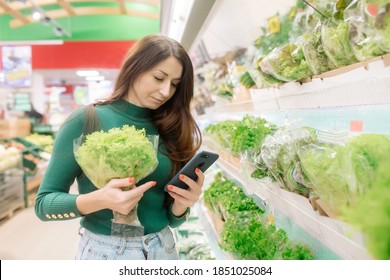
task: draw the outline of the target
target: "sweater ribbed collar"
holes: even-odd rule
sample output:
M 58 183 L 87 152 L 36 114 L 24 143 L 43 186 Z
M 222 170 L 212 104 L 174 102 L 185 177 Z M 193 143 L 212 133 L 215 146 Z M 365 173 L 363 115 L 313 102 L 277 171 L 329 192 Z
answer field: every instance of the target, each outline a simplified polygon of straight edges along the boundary
M 152 110 L 147 108 L 140 107 L 129 102 L 123 99 L 119 99 L 121 100 L 114 101 L 112 104 L 114 109 L 119 112 L 131 118 L 136 119 L 144 120 L 147 119 L 151 119 L 152 115 Z

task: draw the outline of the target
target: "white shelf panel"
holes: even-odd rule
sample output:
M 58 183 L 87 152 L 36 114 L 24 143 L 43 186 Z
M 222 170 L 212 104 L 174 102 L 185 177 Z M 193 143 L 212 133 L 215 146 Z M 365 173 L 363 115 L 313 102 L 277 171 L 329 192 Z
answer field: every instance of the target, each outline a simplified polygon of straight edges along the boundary
M 274 111 L 298 109 L 321 108 L 386 104 L 390 104 L 390 94 L 388 93 L 390 88 L 390 68 L 387 64 L 390 54 L 384 58 L 379 58 L 366 62 L 335 70 L 333 74 L 316 77 L 305 83 L 292 82 L 284 84 L 277 88 L 263 89 L 250 89 L 254 111 Z M 225 111 L 230 109 L 226 106 Z
M 267 204 L 278 210 L 284 215 L 292 220 L 296 224 L 342 258 L 349 260 L 355 259 L 362 260 L 368 260 L 372 258 L 365 248 L 363 244 L 361 233 L 356 231 L 350 226 L 340 221 L 323 216 L 321 216 L 318 212 L 314 211 L 308 199 L 295 193 L 289 192 L 281 188 L 278 183 L 271 183 L 264 180 L 257 180 L 252 178 L 248 179 L 244 179 L 243 173 L 240 167 L 220 157 L 217 162 L 218 166 L 222 169 L 243 186 L 245 192 L 248 194 L 254 193 L 256 195 Z
M 211 218 L 208 214 L 208 211 L 206 207 L 201 203 L 197 203 L 196 207 L 195 209 L 200 222 L 202 226 L 209 241 L 209 244 L 214 253 L 215 256 L 217 260 L 230 260 L 234 259 L 231 254 L 222 250 L 219 246 L 219 240 L 217 231 L 215 227 L 214 223 Z

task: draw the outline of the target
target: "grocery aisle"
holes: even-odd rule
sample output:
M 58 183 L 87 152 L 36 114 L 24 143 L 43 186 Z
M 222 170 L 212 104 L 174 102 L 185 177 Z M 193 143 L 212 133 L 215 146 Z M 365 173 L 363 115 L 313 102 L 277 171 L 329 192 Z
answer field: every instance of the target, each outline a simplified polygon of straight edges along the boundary
M 79 219 L 57 222 L 42 222 L 35 216 L 34 209 L 31 207 L 17 211 L 13 217 L 0 223 L 0 259 L 5 260 L 70 260 L 74 258 L 77 248 L 79 240 L 78 230 L 79 228 Z
M 74 259 L 79 241 L 79 219 L 75 219 L 67 221 L 55 222 L 43 222 L 36 217 L 33 207 L 29 207 L 16 211 L 12 217 L 7 219 L 0 220 L 0 259 L 5 260 L 70 260 Z M 72 185 L 70 193 L 76 193 L 77 185 Z

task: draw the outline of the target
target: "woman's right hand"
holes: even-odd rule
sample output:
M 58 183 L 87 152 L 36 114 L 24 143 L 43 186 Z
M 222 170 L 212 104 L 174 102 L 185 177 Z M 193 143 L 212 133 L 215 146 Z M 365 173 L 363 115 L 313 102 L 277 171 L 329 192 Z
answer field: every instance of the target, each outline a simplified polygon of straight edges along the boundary
M 138 203 L 142 197 L 145 191 L 156 185 L 156 182 L 152 181 L 146 183 L 140 186 L 136 187 L 134 183 L 134 178 L 126 178 L 124 179 L 113 179 L 101 190 L 103 198 L 107 204 L 107 208 L 122 214 L 128 214 Z M 126 188 L 128 190 L 122 190 Z
M 156 181 L 150 181 L 135 188 L 134 179 L 132 178 L 125 178 L 123 179 L 113 179 L 104 187 L 94 192 L 86 194 L 79 195 L 76 201 L 77 207 L 80 213 L 84 215 L 104 209 L 110 209 L 125 215 L 129 213 L 138 203 L 142 197 L 145 191 L 156 185 Z M 129 190 L 122 190 L 127 189 Z

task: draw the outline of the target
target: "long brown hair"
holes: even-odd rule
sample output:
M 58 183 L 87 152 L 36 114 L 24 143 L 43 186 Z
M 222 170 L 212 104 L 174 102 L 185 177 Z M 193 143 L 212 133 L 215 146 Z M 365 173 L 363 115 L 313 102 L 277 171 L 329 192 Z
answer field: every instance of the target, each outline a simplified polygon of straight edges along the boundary
M 190 112 L 190 102 L 193 97 L 194 85 L 194 73 L 192 63 L 187 53 L 181 45 L 176 41 L 170 38 L 160 35 L 149 35 L 136 42 L 130 49 L 126 56 L 122 67 L 117 78 L 113 94 L 106 101 L 97 103 L 100 104 L 110 103 L 117 100 L 122 99 L 127 95 L 129 90 L 133 85 L 136 79 L 162 61 L 170 57 L 175 57 L 182 65 L 183 69 L 181 79 L 172 98 L 157 109 L 153 111 L 153 121 L 168 150 L 167 156 L 172 160 L 173 165 L 172 174 L 178 172 L 185 163 L 189 161 L 200 147 L 202 139 L 200 130 Z

